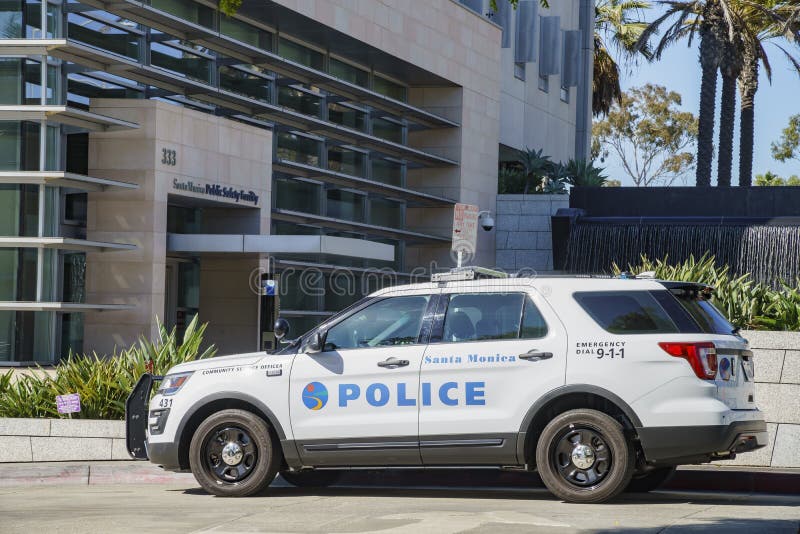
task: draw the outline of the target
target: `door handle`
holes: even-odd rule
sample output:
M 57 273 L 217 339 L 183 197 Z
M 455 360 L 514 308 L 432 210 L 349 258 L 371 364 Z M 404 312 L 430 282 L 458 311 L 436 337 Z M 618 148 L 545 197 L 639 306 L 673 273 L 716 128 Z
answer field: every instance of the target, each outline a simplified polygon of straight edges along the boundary
M 523 353 L 518 356 L 520 359 L 534 361 L 538 361 L 547 359 L 551 359 L 553 356 L 553 352 L 541 352 L 533 349 L 525 353 Z
M 408 366 L 410 362 L 407 360 L 403 360 L 391 357 L 383 361 L 377 363 L 378 366 L 381 367 L 393 369 L 399 367 Z

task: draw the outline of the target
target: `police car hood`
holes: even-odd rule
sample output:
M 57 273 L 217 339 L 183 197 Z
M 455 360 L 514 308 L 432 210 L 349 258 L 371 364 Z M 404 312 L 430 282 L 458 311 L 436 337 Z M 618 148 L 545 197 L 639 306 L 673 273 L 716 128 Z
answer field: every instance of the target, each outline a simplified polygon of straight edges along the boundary
M 217 357 L 197 360 L 180 364 L 170 369 L 168 374 L 209 369 L 223 367 L 252 365 L 262 359 L 270 357 L 264 351 Z

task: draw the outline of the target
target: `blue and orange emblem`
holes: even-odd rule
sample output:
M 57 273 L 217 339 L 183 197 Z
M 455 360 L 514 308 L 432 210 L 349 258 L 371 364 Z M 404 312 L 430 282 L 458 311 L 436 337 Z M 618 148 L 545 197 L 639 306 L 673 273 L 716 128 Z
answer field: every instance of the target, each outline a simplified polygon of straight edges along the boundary
M 302 399 L 305 406 L 311 410 L 315 410 L 316 411 L 322 409 L 326 404 L 328 400 L 328 390 L 322 383 L 316 382 L 311 382 L 304 387 L 302 394 Z

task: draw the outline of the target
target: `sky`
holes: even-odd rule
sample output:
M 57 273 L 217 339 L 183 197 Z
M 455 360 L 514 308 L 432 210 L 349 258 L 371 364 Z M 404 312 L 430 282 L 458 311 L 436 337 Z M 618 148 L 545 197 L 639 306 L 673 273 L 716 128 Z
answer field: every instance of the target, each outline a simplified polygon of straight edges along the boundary
M 755 133 L 753 175 L 761 174 L 769 170 L 785 178 L 793 174 L 800 175 L 800 161 L 792 160 L 782 163 L 772 159 L 770 145 L 779 138 L 782 130 L 788 123 L 788 117 L 793 114 L 800 114 L 800 76 L 790 70 L 792 66 L 776 46 L 769 44 L 766 46 L 773 72 L 771 85 L 761 67 L 759 86 L 755 102 Z M 699 106 L 700 77 L 699 56 L 696 39 L 691 49 L 684 42 L 674 45 L 663 54 L 661 60 L 653 63 L 642 61 L 628 69 L 622 68 L 621 85 L 623 90 L 651 83 L 662 85 L 682 95 L 682 108 L 697 115 Z M 613 179 L 620 179 L 623 185 L 633 185 L 631 179 L 624 173 L 618 159 L 611 155 L 600 166 L 605 166 L 607 175 Z M 739 103 L 737 94 L 736 130 L 734 134 L 734 151 L 733 182 L 738 182 Z M 719 94 L 722 79 L 718 79 L 717 114 L 717 124 L 719 117 Z M 712 184 L 716 183 L 716 158 L 712 166 Z M 688 174 L 686 185 L 694 185 L 694 171 Z M 660 10 L 654 9 L 645 17 L 651 21 Z M 715 132 L 715 148 L 717 144 L 717 136 Z M 677 182 L 672 185 L 683 185 Z

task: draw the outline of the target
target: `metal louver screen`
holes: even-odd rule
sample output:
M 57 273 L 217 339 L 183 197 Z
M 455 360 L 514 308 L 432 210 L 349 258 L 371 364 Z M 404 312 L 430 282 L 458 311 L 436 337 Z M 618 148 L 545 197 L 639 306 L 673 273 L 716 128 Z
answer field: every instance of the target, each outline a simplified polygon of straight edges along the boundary
M 560 41 L 561 36 L 559 16 L 550 16 L 548 17 L 540 17 L 540 39 L 539 72 L 540 76 L 544 76 L 558 74 L 561 66 Z
M 511 13 L 512 9 L 507 0 L 497 0 L 497 9 L 494 22 L 501 26 L 502 32 L 501 48 L 509 48 L 511 45 Z
M 563 32 L 562 75 L 562 87 L 576 87 L 578 83 L 580 56 L 581 34 L 581 30 L 571 30 Z
M 516 14 L 516 34 L 514 54 L 514 61 L 518 63 L 527 63 L 535 61 L 535 25 L 538 9 L 538 0 L 520 0 L 517 7 Z

